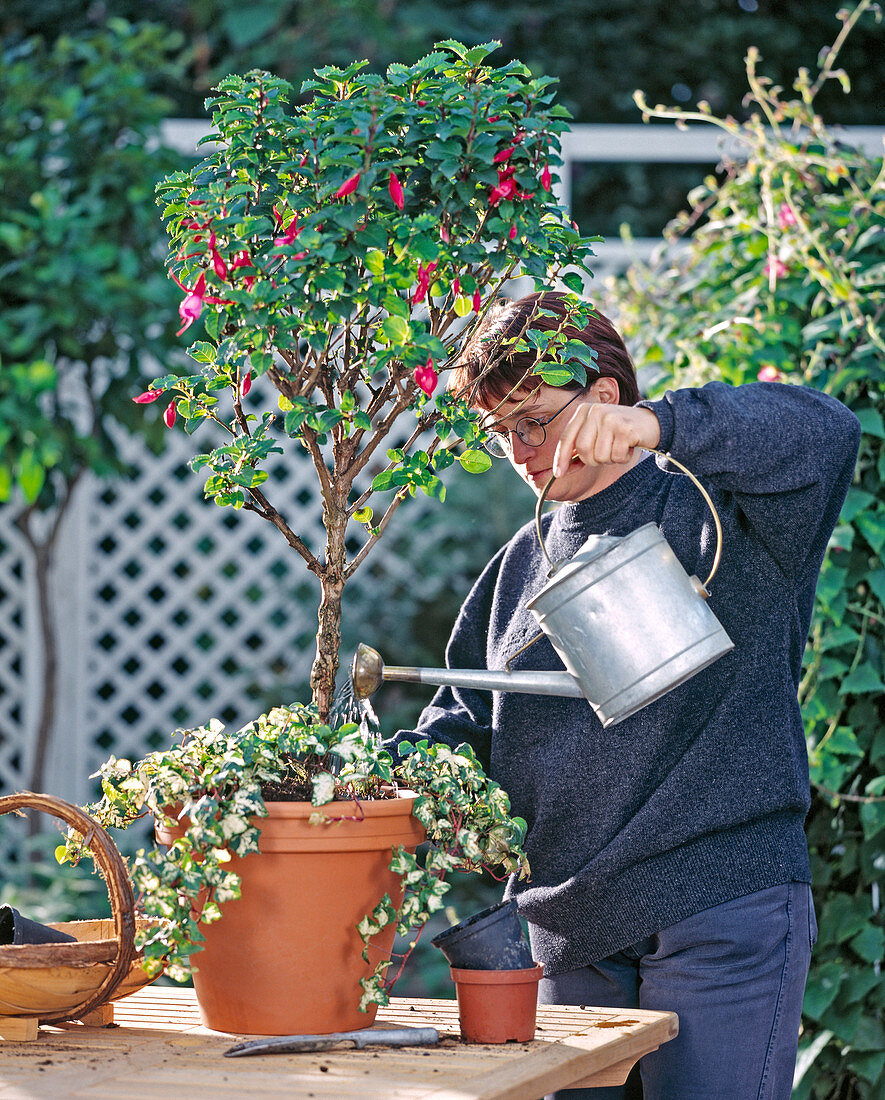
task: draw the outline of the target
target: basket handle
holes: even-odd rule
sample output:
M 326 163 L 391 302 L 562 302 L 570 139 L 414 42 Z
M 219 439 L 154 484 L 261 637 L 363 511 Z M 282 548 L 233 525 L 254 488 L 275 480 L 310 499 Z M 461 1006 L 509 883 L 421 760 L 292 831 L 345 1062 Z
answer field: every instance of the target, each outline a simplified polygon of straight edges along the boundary
M 41 1022 L 54 1023 L 80 1018 L 108 1000 L 128 972 L 135 955 L 134 935 L 135 931 L 134 898 L 131 884 L 125 864 L 116 846 L 98 822 L 74 805 L 53 796 L 28 792 L 0 796 L 0 815 L 29 808 L 50 814 L 62 820 L 81 834 L 103 875 L 108 891 L 117 942 L 117 953 L 110 971 L 98 989 L 80 1006 L 61 1015 L 40 1016 Z

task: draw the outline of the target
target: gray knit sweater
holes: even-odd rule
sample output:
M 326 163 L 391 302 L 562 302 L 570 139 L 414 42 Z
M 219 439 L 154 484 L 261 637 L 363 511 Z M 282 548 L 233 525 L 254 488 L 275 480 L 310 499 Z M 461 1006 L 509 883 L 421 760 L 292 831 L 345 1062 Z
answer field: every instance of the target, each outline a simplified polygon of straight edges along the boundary
M 734 387 L 712 382 L 702 388 L 668 392 L 662 400 L 640 403 L 654 411 L 661 425 L 661 446 L 701 478 L 715 503 L 724 529 L 724 552 L 709 603 L 735 644 L 734 650 L 670 693 L 605 732 L 588 703 L 578 699 L 442 688 L 423 712 L 417 729 L 396 737 L 472 743 L 493 777 L 509 792 L 514 813 L 527 819 L 531 881 L 507 884 L 529 924 L 533 953 L 551 976 L 599 959 L 707 907 L 788 880 L 811 880 L 803 823 L 809 807 L 808 767 L 797 690 L 819 568 L 852 476 L 861 433 L 856 419 L 841 403 L 814 390 L 765 382 Z M 647 457 L 605 490 L 581 502 L 563 505 L 544 519 L 547 549 L 554 560 L 574 555 L 589 534 L 625 535 L 648 521 L 658 524 L 688 574 L 707 576 L 717 542 L 709 510 L 692 482 L 661 458 Z M 525 525 L 489 563 L 462 607 L 446 652 L 449 667 L 501 669 L 507 658 L 539 632 L 525 602 L 543 587 L 548 569 L 531 524 Z M 512 669 L 563 669 L 546 637 L 513 661 Z

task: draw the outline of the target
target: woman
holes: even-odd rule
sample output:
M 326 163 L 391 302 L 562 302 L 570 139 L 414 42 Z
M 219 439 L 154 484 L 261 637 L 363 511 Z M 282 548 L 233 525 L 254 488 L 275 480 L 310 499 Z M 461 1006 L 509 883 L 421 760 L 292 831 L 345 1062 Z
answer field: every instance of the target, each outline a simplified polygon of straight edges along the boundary
M 547 551 L 555 561 L 572 556 L 591 533 L 624 536 L 648 521 L 658 525 L 689 575 L 707 576 L 717 544 L 709 509 L 691 481 L 647 449 L 665 450 L 704 481 L 722 521 L 725 545 L 709 602 L 736 648 L 674 690 L 606 731 L 584 700 L 441 688 L 409 737 L 472 743 L 529 827 L 526 844 L 532 880 L 508 885 L 528 923 L 534 958 L 545 965 L 541 1002 L 673 1010 L 679 1014 L 680 1035 L 641 1061 L 644 1096 L 672 1100 L 789 1097 L 796 1054 L 801 1004 L 815 928 L 804 820 L 810 803 L 807 761 L 797 690 L 818 572 L 851 478 L 859 442 L 857 419 L 837 401 L 817 391 L 768 382 L 732 387 L 717 382 L 640 402 L 630 356 L 612 326 L 597 314 L 582 330 L 564 329 L 597 351 L 598 374 L 588 370 L 588 384 L 554 388 L 533 375 L 534 354 L 506 351 L 526 328 L 552 329 L 567 321 L 567 298 L 551 293 L 497 306 L 468 339 L 452 382 L 487 417 L 490 444 L 538 495 L 554 476 L 548 497 L 563 504 L 543 521 Z M 446 661 L 453 667 L 499 669 L 538 632 L 526 603 L 547 581 L 547 562 L 529 523 L 490 562 L 463 605 L 450 640 Z M 511 669 L 561 669 L 561 663 L 546 638 L 515 657 Z M 585 1091 L 594 1098 L 632 1095 L 616 1088 Z

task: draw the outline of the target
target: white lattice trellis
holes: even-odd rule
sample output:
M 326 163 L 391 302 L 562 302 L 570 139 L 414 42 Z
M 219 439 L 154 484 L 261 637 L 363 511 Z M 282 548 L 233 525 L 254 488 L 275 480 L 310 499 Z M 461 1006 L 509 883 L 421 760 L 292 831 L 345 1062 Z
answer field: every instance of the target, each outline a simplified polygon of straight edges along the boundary
M 57 705 L 42 788 L 78 803 L 93 797 L 96 783 L 88 778 L 109 755 L 132 756 L 169 743 L 172 730 L 216 717 L 236 727 L 273 703 L 285 701 L 306 684 L 313 653 L 318 585 L 276 529 L 251 513 L 216 507 L 202 498 L 202 477 L 186 466 L 195 444 L 178 432 L 169 434 L 166 452 L 154 457 L 138 440 L 123 436 L 118 447 L 131 468 L 130 477 L 106 482 L 86 477 L 78 487 L 60 532 L 51 595 L 58 632 Z M 514 527 L 505 507 L 483 497 L 482 481 L 457 472 L 451 477 L 474 484 L 469 504 L 442 521 L 439 503 L 420 497 L 404 504 L 389 531 L 349 587 L 344 618 L 382 648 L 402 633 L 397 599 L 457 602 L 492 550 Z M 44 671 L 29 554 L 10 507 L 0 509 L 0 790 L 15 790 L 28 785 Z M 292 526 L 319 552 L 324 538 L 313 469 L 307 456 L 295 451 L 271 465 L 267 493 Z M 503 513 L 499 531 L 492 530 L 495 511 Z M 455 612 L 446 610 L 445 632 Z

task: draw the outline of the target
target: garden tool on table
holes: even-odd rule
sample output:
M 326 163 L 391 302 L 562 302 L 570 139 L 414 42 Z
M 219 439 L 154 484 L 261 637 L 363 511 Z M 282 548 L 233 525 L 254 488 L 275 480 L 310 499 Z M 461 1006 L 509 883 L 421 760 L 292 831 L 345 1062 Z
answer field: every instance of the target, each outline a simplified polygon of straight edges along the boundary
M 618 723 L 681 684 L 735 647 L 707 603 L 709 583 L 718 568 L 722 549 L 721 522 L 709 494 L 693 474 L 669 455 L 663 456 L 684 472 L 700 491 L 714 518 L 717 543 L 710 573 L 703 583 L 695 576 L 689 577 L 656 524 L 648 523 L 624 537 L 591 535 L 571 559 L 553 562 L 544 546 L 541 523 L 542 507 L 554 479 L 550 479 L 539 498 L 535 516 L 537 536 L 550 567 L 544 588 L 527 603 L 543 631 L 509 658 L 504 670 L 473 670 L 385 666 L 378 652 L 361 643 L 351 666 L 355 697 L 365 700 L 386 680 L 479 689 L 586 698 L 605 728 Z M 546 635 L 565 665 L 566 671 L 509 671 L 510 660 Z
M 315 1035 L 299 1035 L 281 1036 L 252 1040 L 237 1044 L 225 1051 L 225 1056 L 236 1057 L 263 1054 L 305 1053 L 328 1050 L 336 1047 L 351 1046 L 357 1049 L 380 1045 L 396 1047 L 436 1045 L 439 1040 L 439 1031 L 430 1027 L 399 1027 L 395 1028 L 368 1028 L 354 1031 Z

